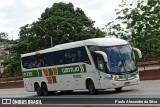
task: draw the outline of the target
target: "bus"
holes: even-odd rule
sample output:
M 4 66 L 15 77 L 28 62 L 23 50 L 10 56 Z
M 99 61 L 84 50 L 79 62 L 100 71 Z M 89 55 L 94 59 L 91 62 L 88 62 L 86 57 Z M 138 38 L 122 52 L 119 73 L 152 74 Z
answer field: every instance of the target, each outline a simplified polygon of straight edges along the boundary
M 127 41 L 117 38 L 109 38 L 96 38 L 85 40 L 74 42 L 62 44 L 46 49 L 25 54 L 21 55 L 21 63 L 25 90 L 29 92 L 36 92 L 39 96 L 43 95 L 45 96 L 49 94 L 49 92 L 55 92 L 81 90 L 88 90 L 89 94 L 96 94 L 99 90 L 114 89 L 118 92 L 122 90 L 122 86 L 123 87 L 139 84 L 139 73 L 136 64 L 135 56 L 143 57 L 139 49 L 131 47 L 131 46 Z M 136 56 L 134 52 L 138 53 Z

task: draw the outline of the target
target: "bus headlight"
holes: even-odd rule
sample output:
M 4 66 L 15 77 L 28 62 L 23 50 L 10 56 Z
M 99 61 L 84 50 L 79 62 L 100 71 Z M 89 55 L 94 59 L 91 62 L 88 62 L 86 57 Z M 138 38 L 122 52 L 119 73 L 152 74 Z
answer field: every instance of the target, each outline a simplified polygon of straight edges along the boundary
M 139 74 L 137 74 L 136 73 L 135 78 L 138 78 L 139 76 Z
M 118 80 L 118 76 L 116 75 L 111 75 L 111 79 L 114 80 Z

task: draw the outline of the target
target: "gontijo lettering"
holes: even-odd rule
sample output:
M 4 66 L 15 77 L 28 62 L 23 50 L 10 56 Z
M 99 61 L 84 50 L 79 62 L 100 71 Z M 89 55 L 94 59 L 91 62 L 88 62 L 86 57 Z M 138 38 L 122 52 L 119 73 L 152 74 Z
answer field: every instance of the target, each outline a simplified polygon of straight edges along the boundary
M 79 67 L 74 67 L 76 68 L 71 67 L 73 68 L 64 68 L 62 69 L 62 73 L 68 73 L 71 72 L 69 73 L 75 72 L 79 72 L 80 71 Z

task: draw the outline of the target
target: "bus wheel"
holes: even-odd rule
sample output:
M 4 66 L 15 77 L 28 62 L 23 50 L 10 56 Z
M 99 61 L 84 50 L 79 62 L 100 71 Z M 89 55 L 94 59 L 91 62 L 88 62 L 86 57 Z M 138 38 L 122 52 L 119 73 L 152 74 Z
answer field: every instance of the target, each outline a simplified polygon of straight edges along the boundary
M 94 84 L 92 80 L 88 80 L 90 81 L 87 81 L 87 88 L 89 92 L 89 94 L 91 94 L 92 95 L 97 93 L 97 89 L 96 91 Z
M 46 83 L 42 83 L 41 88 L 42 86 L 42 92 L 44 96 L 47 96 L 49 93 Z
M 41 88 L 38 83 L 36 84 L 35 85 L 35 90 L 38 96 L 42 96 L 43 94 Z
M 123 87 L 118 87 L 120 88 L 115 88 L 116 93 L 117 92 L 121 92 L 122 88 Z

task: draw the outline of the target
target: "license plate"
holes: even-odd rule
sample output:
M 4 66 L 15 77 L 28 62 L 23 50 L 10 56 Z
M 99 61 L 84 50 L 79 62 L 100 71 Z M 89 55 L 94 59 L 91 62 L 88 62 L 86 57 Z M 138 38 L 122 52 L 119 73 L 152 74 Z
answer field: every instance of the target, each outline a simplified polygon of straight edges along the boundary
M 125 82 L 124 85 L 126 86 L 130 84 L 130 82 Z

